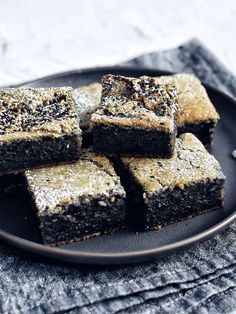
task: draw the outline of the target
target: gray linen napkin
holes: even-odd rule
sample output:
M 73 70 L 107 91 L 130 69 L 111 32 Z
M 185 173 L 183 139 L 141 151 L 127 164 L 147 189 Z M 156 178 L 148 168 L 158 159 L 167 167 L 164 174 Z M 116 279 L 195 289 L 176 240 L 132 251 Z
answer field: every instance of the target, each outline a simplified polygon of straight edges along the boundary
M 226 313 L 233 312 L 236 308 L 236 223 L 210 240 L 185 251 L 158 261 L 137 265 L 106 267 L 62 266 L 33 261 L 22 257 L 2 243 L 0 245 L 0 313 L 7 313 L 107 313 Z M 198 40 L 192 40 L 186 44 L 173 50 L 166 51 L 149 54 L 139 57 L 125 63 L 127 65 L 147 66 L 164 70 L 192 72 L 209 84 L 219 88 L 231 95 L 236 95 L 236 79 Z

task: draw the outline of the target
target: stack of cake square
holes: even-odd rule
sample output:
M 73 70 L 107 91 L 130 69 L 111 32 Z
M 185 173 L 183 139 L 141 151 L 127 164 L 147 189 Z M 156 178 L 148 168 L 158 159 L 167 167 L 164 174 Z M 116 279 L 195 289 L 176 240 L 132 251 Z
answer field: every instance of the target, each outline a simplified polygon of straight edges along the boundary
M 30 88 L 4 89 L 0 90 L 0 153 L 1 157 L 0 172 L 2 176 L 21 173 L 31 197 L 33 207 L 38 217 L 43 243 L 50 245 L 58 245 L 87 238 L 95 235 L 111 233 L 130 224 L 137 231 L 158 229 L 165 225 L 222 207 L 223 203 L 225 178 L 216 159 L 208 153 L 203 144 L 211 144 L 213 131 L 219 117 L 199 80 L 192 75 L 181 74 L 154 78 L 145 76 L 134 78 L 110 75 L 104 75 L 101 84 L 96 83 L 73 90 L 69 87 L 36 89 Z
M 159 78 L 141 77 L 137 79 L 108 75 L 102 78 L 102 88 L 101 105 L 91 117 L 94 145 L 94 151 L 115 156 L 117 167 L 127 194 L 127 216 L 130 223 L 134 222 L 135 227 L 141 230 L 157 229 L 167 224 L 182 220 L 192 216 L 222 207 L 224 195 L 224 186 L 225 178 L 216 159 L 208 153 L 201 142 L 192 133 L 185 133 L 176 139 L 177 129 L 177 121 L 179 106 L 176 79 L 163 77 Z M 208 133 L 213 133 L 208 127 Z M 182 117 L 187 115 L 186 113 L 182 113 Z M 215 114 L 215 120 L 219 116 Z
M 0 172 L 3 181 L 11 181 L 12 174 L 22 173 L 31 196 L 32 204 L 38 217 L 42 237 L 44 244 L 57 245 L 85 238 L 103 232 L 111 232 L 125 225 L 125 192 L 109 160 L 105 157 L 96 155 L 95 153 L 81 150 L 81 130 L 79 126 L 79 120 L 72 95 L 72 88 L 13 88 L 13 89 L 0 89 Z

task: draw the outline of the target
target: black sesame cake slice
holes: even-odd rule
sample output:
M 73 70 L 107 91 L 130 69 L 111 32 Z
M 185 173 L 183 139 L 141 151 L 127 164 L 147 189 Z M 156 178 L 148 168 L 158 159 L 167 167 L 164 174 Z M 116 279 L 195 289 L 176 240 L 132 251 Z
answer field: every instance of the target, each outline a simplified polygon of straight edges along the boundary
M 191 74 L 183 74 L 185 73 L 168 76 L 163 76 L 159 78 L 160 82 L 163 83 L 174 82 L 177 88 L 178 92 L 179 102 L 178 125 L 178 134 L 189 132 L 194 134 L 201 140 L 203 144 L 211 144 L 215 127 L 219 119 L 219 116 L 214 106 L 209 98 L 205 89 L 198 78 Z
M 72 88 L 67 87 L 61 88 L 14 88 L 0 89 L 0 157 L 1 161 L 0 166 L 0 175 L 21 171 L 25 169 L 46 165 L 75 160 L 78 159 L 81 145 L 81 131 L 79 125 L 79 121 L 72 96 Z
M 116 230 L 125 226 L 125 191 L 121 185 L 119 177 L 117 176 L 111 163 L 106 157 L 96 155 L 93 153 L 84 151 L 79 160 L 75 163 L 25 171 L 25 175 L 32 198 L 32 201 L 36 210 L 44 243 L 51 245 L 58 245 L 87 238 L 98 234 L 111 233 Z
M 80 120 L 80 127 L 82 130 L 82 135 L 83 139 L 82 143 L 83 147 L 87 147 L 92 145 L 92 131 L 90 123 L 91 121 L 91 116 L 96 110 L 100 105 L 101 101 L 101 91 L 102 89 L 101 84 L 97 83 L 92 83 L 92 84 L 85 86 L 78 86 L 80 87 L 74 89 L 73 92 L 73 97 L 76 107 Z
M 159 84 L 156 79 L 144 76 L 137 79 L 119 76 L 107 75 L 102 78 L 102 88 L 101 107 L 96 110 L 91 119 L 93 130 L 93 142 L 95 151 L 110 154 L 133 156 L 152 156 L 164 158 L 169 158 L 173 154 L 176 135 L 176 122 L 178 105 L 175 86 L 171 83 L 167 84 Z
M 190 217 L 217 209 L 223 206 L 225 178 L 218 162 L 213 156 L 208 153 L 201 142 L 192 133 L 186 133 L 176 139 L 176 149 L 173 158 L 169 159 L 143 158 L 133 158 L 123 157 L 121 160 L 121 165 L 124 180 L 123 185 L 126 186 L 129 206 L 129 221 L 135 220 L 139 228 L 147 230 L 152 229 L 157 229 L 165 225 L 173 223 Z

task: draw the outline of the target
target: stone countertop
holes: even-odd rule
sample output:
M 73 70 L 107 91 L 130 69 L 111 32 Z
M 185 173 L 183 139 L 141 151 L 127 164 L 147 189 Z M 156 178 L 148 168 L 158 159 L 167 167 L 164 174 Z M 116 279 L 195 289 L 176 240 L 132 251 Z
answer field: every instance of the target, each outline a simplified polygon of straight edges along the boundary
M 184 0 L 180 1 L 168 0 L 162 1 L 148 0 L 144 1 L 138 0 L 120 0 L 116 1 L 100 0 L 81 1 L 75 0 L 66 1 L 60 0 L 37 0 L 33 1 L 27 0 L 0 0 L 0 85 L 7 85 L 29 80 L 58 72 L 79 68 L 91 67 L 101 65 L 111 65 L 140 54 L 150 51 L 170 48 L 193 37 L 198 37 L 232 72 L 236 74 L 236 44 L 234 38 L 236 27 L 236 2 L 232 0 L 225 2 L 218 0 Z

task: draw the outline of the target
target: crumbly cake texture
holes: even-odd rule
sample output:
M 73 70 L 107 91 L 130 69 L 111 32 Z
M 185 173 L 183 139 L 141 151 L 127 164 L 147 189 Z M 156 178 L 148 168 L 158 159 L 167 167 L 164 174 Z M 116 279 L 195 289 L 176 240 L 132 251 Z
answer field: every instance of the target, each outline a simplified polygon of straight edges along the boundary
M 93 130 L 94 147 L 95 151 L 111 154 L 125 155 L 148 156 L 170 157 L 173 153 L 176 134 L 176 122 L 178 106 L 176 89 L 174 84 L 170 83 L 166 84 L 159 84 L 156 79 L 145 76 L 138 78 L 133 78 L 111 75 L 107 75 L 102 78 L 102 88 L 101 107 L 96 110 L 91 119 Z
M 73 91 L 73 99 L 74 99 L 80 120 L 80 126 L 82 130 L 83 141 L 82 142 L 83 147 L 87 147 L 92 145 L 92 131 L 90 125 L 91 120 L 91 116 L 96 110 L 100 105 L 101 101 L 101 93 L 102 87 L 100 83 L 95 83 L 85 86 L 80 86 Z
M 107 233 L 111 233 L 116 230 L 125 226 L 125 191 L 121 185 L 119 177 L 117 176 L 111 163 L 106 157 L 100 156 L 88 151 L 83 151 L 80 158 L 76 163 L 25 171 L 25 175 L 34 206 L 40 223 L 40 228 L 44 243 L 51 245 L 58 245 L 86 238 L 95 235 Z
M 203 144 L 210 144 L 212 140 L 214 129 L 220 117 L 211 101 L 208 96 L 206 91 L 204 87 L 196 76 L 189 74 L 181 73 L 183 74 L 179 74 L 168 76 L 162 76 L 158 78 L 161 83 L 174 82 L 177 88 L 178 92 L 179 101 L 178 124 L 178 134 L 189 132 L 194 134 L 201 140 Z
M 129 209 L 129 218 L 137 217 L 137 224 L 140 229 L 157 229 L 165 225 L 172 223 L 200 214 L 217 209 L 223 206 L 225 178 L 218 162 L 213 156 L 208 153 L 201 142 L 192 134 L 187 133 L 177 138 L 175 154 L 172 159 L 139 158 L 125 157 L 121 158 L 119 167 L 122 174 L 123 179 L 126 178 L 123 183 L 127 190 Z
M 0 156 L 1 160 L 0 167 L 0 175 L 15 172 L 34 167 L 74 160 L 78 159 L 81 143 L 81 131 L 79 125 L 79 121 L 72 96 L 72 88 L 67 87 L 61 88 L 14 88 L 0 89 Z

